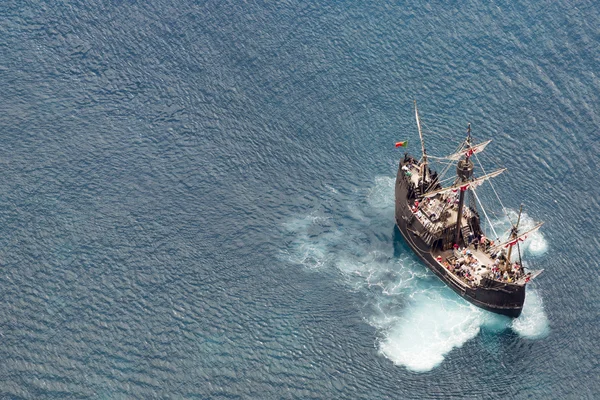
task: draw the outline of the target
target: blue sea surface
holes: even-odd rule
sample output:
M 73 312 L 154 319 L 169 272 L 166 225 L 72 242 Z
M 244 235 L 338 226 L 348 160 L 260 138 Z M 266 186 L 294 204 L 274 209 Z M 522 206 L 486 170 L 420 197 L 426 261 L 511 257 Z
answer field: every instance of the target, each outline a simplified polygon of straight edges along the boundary
M 123 0 L 108 1 L 5 0 L 0 7 L 0 399 L 119 399 L 184 398 L 213 399 L 431 399 L 444 398 L 591 399 L 600 397 L 600 185 L 600 5 L 594 1 L 390 2 Z M 503 165 L 509 169 L 493 183 L 513 220 L 521 203 L 525 204 L 524 224 L 546 223 L 522 249 L 527 266 L 546 271 L 529 285 L 523 316 L 513 320 L 480 310 L 455 295 L 414 256 L 394 228 L 394 179 L 401 152 L 393 143 L 408 139 L 408 152 L 421 155 L 412 101 L 418 100 L 429 155 L 451 154 L 470 123 L 476 140 L 493 139 L 481 161 L 486 171 Z M 487 223 L 502 231 L 509 223 L 497 207 Z M 477 193 L 487 205 L 496 197 L 484 187 Z

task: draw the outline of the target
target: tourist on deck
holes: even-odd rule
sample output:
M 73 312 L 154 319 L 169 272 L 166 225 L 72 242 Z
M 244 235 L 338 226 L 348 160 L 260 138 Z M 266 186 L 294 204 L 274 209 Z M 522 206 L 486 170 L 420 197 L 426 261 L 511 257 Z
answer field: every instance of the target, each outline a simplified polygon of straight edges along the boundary
M 516 262 L 513 266 L 513 272 L 516 278 L 520 277 L 522 273 L 522 271 L 521 266 L 517 263 Z

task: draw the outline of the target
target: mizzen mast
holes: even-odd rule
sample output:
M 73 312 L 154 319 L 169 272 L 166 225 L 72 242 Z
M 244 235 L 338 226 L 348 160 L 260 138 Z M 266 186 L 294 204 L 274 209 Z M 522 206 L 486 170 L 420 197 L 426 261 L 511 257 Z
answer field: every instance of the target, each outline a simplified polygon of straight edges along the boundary
M 522 204 L 520 207 L 518 219 L 516 225 L 512 226 L 509 237 L 507 241 L 494 247 L 497 248 L 508 247 L 508 252 L 506 260 L 504 266 L 504 270 L 508 270 L 511 264 L 511 260 L 512 250 L 515 244 L 518 248 L 519 243 L 527 239 L 529 235 L 537 231 L 543 224 L 543 222 L 536 225 L 534 227 L 523 233 L 519 234 L 518 230 L 520 223 L 522 212 Z M 520 259 L 520 252 L 519 257 Z
M 510 240 L 513 241 L 518 238 L 518 229 L 520 222 L 522 211 L 523 206 L 521 204 L 519 211 L 518 217 L 516 225 L 511 228 Z M 504 270 L 508 270 L 510 266 L 511 262 L 512 248 L 514 247 L 511 245 L 509 245 L 508 253 L 506 261 L 504 266 Z

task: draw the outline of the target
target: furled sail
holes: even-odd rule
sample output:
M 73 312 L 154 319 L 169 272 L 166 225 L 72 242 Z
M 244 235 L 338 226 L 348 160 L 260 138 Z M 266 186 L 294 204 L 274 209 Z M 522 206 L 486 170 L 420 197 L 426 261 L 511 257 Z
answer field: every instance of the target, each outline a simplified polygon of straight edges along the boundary
M 483 142 L 474 146 L 472 146 L 469 148 L 462 149 L 462 150 L 449 156 L 448 156 L 444 158 L 448 160 L 452 160 L 456 161 L 459 160 L 462 156 L 469 157 L 475 154 L 482 152 L 485 148 L 491 141 L 492 140 L 488 140 L 488 141 Z
M 459 190 L 464 191 L 469 189 L 473 189 L 479 186 L 488 179 L 492 178 L 499 175 L 507 169 L 505 168 L 497 170 L 491 173 L 467 182 L 462 182 L 456 185 L 441 189 L 432 191 L 424 194 L 424 197 L 432 197 L 438 194 L 448 193 L 452 191 L 455 192 Z
M 527 239 L 530 235 L 538 230 L 543 224 L 543 222 L 538 224 L 534 227 L 526 232 L 523 233 L 513 238 L 510 238 L 504 242 L 501 243 L 496 245 L 491 249 L 496 250 L 498 250 L 502 248 L 506 248 L 511 247 L 515 245 L 520 242 L 522 242 Z

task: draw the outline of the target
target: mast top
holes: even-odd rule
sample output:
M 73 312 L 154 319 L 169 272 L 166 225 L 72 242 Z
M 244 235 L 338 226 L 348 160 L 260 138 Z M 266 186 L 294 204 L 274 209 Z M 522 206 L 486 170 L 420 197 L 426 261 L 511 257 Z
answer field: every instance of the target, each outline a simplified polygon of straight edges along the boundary
M 470 147 L 471 139 L 472 139 L 471 136 L 471 125 L 472 124 L 468 123 L 467 132 L 467 142 L 469 145 Z
M 516 236 L 518 232 L 518 228 L 520 223 L 523 207 L 523 204 L 520 205 L 520 207 L 517 222 L 515 226 L 513 226 L 514 231 L 514 235 Z M 512 222 L 511 223 L 512 225 Z
M 467 140 L 466 138 L 467 151 L 465 154 L 465 158 L 468 163 L 470 158 L 474 153 L 474 152 L 471 145 L 472 140 L 471 133 L 471 125 L 472 124 L 468 123 L 467 132 Z

